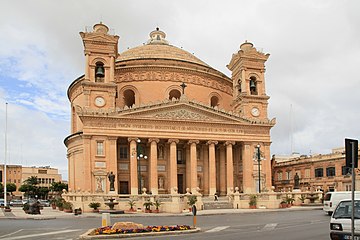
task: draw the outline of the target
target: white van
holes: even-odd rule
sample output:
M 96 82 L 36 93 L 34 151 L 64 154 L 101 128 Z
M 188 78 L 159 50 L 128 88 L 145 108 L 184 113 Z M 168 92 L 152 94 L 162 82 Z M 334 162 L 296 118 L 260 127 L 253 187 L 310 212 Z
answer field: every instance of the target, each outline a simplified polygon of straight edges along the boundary
M 352 201 L 348 199 L 346 200 L 341 200 L 338 204 L 332 215 L 330 222 L 330 237 L 332 240 L 347 239 L 351 239 L 351 227 L 352 205 Z M 355 229 L 354 240 L 360 240 L 360 200 L 354 200 L 354 210 L 355 208 L 354 215 L 354 224 Z
M 344 199 L 351 199 L 351 191 L 341 191 L 337 192 L 329 192 L 325 194 L 324 199 L 323 210 L 330 216 L 333 212 L 335 208 L 340 201 Z M 360 199 L 360 191 L 356 191 L 355 193 L 355 197 L 356 199 Z

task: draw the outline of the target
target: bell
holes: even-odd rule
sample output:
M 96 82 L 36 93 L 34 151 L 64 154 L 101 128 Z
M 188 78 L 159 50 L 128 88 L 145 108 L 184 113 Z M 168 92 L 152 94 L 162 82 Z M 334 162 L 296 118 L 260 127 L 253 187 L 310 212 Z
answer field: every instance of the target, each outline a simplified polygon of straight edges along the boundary
M 97 68 L 95 76 L 98 77 L 104 77 L 104 68 L 101 66 L 97 67 Z
M 251 90 L 252 88 L 256 88 L 256 86 L 255 81 L 251 80 L 250 82 L 250 86 Z

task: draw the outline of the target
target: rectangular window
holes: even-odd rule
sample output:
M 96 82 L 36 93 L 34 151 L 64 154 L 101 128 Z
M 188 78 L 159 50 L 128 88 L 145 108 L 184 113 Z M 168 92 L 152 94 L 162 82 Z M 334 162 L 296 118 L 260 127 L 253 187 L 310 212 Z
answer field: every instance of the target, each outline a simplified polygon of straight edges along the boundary
M 323 168 L 318 168 L 316 169 L 315 170 L 315 177 L 323 177 Z
M 286 180 L 291 180 L 292 179 L 292 175 L 291 171 L 287 171 L 286 174 Z
M 327 177 L 330 177 L 335 176 L 335 167 L 329 167 L 327 168 L 326 169 L 326 173 Z
M 343 176 L 350 175 L 351 175 L 351 168 L 345 167 L 347 166 L 342 166 L 342 174 Z
M 183 164 L 184 162 L 183 155 L 183 151 L 180 149 L 178 149 L 177 152 L 177 163 L 179 164 Z
M 102 141 L 97 141 L 97 155 L 102 156 L 104 155 L 104 142 Z
M 310 173 L 311 173 L 310 169 L 305 169 L 305 178 L 310 178 Z
M 122 159 L 127 159 L 128 157 L 128 147 L 126 146 L 120 146 L 119 149 L 119 158 Z
M 281 181 L 282 179 L 282 172 L 278 172 L 278 180 Z

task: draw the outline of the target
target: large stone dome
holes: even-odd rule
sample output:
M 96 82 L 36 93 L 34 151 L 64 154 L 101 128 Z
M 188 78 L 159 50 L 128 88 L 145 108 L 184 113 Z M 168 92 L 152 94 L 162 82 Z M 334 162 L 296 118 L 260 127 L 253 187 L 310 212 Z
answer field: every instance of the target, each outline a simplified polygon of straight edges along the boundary
M 117 61 L 121 61 L 145 59 L 153 59 L 176 60 L 181 61 L 198 64 L 207 67 L 211 67 L 196 57 L 192 54 L 184 50 L 169 44 L 165 39 L 166 34 L 162 30 L 161 32 L 158 28 L 150 33 L 150 38 L 147 43 L 142 46 L 135 47 L 121 53 L 117 59 Z

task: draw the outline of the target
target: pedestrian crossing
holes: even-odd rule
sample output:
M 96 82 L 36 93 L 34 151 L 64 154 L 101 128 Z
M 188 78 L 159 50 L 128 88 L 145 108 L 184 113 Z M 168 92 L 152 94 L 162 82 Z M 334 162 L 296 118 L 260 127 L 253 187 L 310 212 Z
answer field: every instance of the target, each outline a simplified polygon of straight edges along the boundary
M 275 230 L 275 229 L 278 225 L 278 223 L 270 223 L 263 226 L 263 227 L 258 230 L 260 231 L 270 231 Z M 222 231 L 230 227 L 231 226 L 219 226 L 217 227 L 216 227 L 206 231 L 205 232 L 209 233 L 218 232 Z

